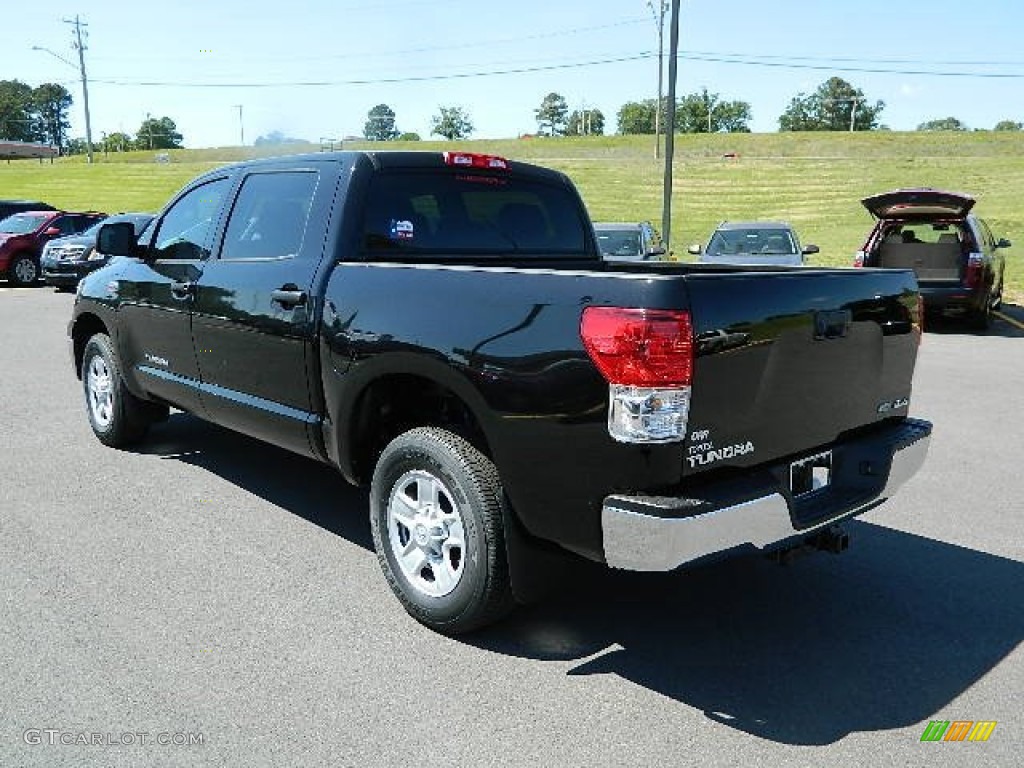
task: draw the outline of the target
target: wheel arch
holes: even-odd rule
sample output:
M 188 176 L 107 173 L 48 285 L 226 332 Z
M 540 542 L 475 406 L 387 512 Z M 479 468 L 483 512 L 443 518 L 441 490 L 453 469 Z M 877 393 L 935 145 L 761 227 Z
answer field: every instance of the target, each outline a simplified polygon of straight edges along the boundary
M 342 377 L 344 385 L 333 399 L 332 420 L 336 427 L 332 448 L 342 472 L 351 481 L 364 486 L 370 481 L 377 459 L 390 441 L 403 432 L 419 427 L 442 427 L 463 437 L 486 456 L 493 459 L 492 440 L 485 416 L 486 409 L 483 397 L 463 378 L 442 362 L 418 360 L 416 365 L 409 365 L 408 361 L 393 359 L 386 362 L 378 359 L 372 370 L 351 371 Z
M 80 380 L 82 376 L 82 365 L 85 348 L 90 338 L 97 333 L 110 334 L 108 327 L 98 315 L 89 312 L 80 314 L 75 320 L 71 333 L 73 359 L 76 375 Z

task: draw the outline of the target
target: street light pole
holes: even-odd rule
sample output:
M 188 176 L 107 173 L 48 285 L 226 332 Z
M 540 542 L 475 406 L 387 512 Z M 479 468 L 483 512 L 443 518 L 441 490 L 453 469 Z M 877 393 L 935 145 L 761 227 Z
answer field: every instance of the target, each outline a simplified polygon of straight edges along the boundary
M 245 145 L 244 134 L 243 107 L 242 103 L 237 105 L 233 105 L 238 109 L 239 124 L 240 130 L 240 145 L 244 147 Z
M 668 86 L 667 127 L 665 138 L 665 160 L 663 193 L 662 238 L 667 247 L 671 248 L 671 210 L 673 179 L 674 137 L 677 66 L 678 34 L 680 0 L 672 0 L 670 31 L 669 78 Z
M 93 163 L 93 149 L 87 79 L 84 57 L 85 46 L 82 41 L 82 26 L 87 26 L 76 16 L 73 21 L 68 19 L 63 20 L 74 26 L 75 40 L 74 47 L 78 49 L 79 63 L 83 93 L 83 102 L 85 115 L 87 156 L 88 163 Z
M 663 63 L 665 52 L 664 34 L 665 28 L 665 12 L 669 5 L 669 0 L 658 0 L 656 12 L 650 0 L 647 0 L 647 4 L 650 8 L 650 12 L 654 14 L 654 22 L 657 26 L 657 102 L 654 106 L 654 158 L 662 157 L 662 74 L 665 70 Z

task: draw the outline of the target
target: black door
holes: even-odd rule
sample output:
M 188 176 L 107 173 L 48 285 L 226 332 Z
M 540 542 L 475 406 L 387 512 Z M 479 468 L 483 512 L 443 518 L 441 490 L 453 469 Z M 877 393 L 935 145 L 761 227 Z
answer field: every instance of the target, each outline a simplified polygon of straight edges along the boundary
M 192 341 L 190 309 L 191 291 L 208 256 L 229 181 L 222 177 L 186 191 L 170 205 L 155 224 L 147 259 L 132 260 L 120 283 L 121 332 L 118 341 L 121 358 L 129 369 L 126 373 L 146 391 L 185 410 L 202 413 L 199 389 L 199 373 Z
M 314 303 L 311 285 L 324 248 L 324 227 L 330 208 L 331 191 L 325 171 L 304 168 L 251 173 L 241 179 L 217 257 L 207 261 L 194 289 L 192 329 L 206 412 L 213 421 L 303 454 L 312 454 L 309 429 L 317 420 L 306 371 L 313 369 Z

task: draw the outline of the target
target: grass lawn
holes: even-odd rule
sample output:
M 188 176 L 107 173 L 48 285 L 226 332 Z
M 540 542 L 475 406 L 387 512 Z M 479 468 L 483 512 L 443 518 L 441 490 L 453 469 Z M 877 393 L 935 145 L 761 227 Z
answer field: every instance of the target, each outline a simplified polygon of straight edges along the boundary
M 869 194 L 899 187 L 928 186 L 967 191 L 978 199 L 977 212 L 988 220 L 996 236 L 1018 241 L 1018 247 L 1007 251 L 1007 284 L 1016 302 L 1024 304 L 1024 245 L 1024 132 L 875 132 L 851 134 L 842 133 L 677 135 L 672 216 L 673 250 L 684 257 L 687 244 L 705 240 L 711 229 L 722 219 L 773 218 L 788 220 L 797 228 L 804 243 L 816 243 L 823 250 L 811 263 L 848 266 L 873 223 L 858 201 Z M 0 164 L 0 198 L 31 197 L 68 209 L 156 210 L 189 179 L 214 166 L 252 156 L 257 148 L 232 148 L 169 151 L 170 163 L 155 163 L 153 151 L 99 155 L 91 167 L 78 157 L 43 163 L 29 160 Z M 457 147 L 555 167 L 567 173 L 577 184 L 594 220 L 650 220 L 661 227 L 662 164 L 654 156 L 653 136 L 578 138 L 540 138 L 491 141 L 350 144 L 346 148 L 441 150 Z M 316 145 L 260 148 L 263 153 L 317 150 Z

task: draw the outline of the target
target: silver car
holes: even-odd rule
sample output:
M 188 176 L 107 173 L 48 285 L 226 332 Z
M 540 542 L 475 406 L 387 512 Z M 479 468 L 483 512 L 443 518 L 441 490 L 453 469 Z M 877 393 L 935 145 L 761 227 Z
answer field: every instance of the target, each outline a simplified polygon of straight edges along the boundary
M 706 247 L 696 244 L 689 246 L 688 253 L 699 256 L 698 263 L 782 266 L 799 266 L 805 263 L 804 256 L 820 252 L 817 245 L 802 246 L 795 231 L 788 223 L 781 221 L 727 221 L 721 223 L 712 234 Z

